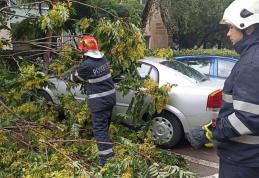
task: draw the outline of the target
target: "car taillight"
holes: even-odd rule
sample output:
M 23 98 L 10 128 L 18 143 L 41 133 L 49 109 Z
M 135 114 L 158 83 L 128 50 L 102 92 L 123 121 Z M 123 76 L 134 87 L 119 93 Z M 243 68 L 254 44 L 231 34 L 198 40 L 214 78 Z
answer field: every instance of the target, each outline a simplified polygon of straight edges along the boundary
M 220 89 L 217 90 L 208 95 L 207 105 L 207 109 L 210 109 L 215 110 L 220 108 L 222 103 L 222 90 Z

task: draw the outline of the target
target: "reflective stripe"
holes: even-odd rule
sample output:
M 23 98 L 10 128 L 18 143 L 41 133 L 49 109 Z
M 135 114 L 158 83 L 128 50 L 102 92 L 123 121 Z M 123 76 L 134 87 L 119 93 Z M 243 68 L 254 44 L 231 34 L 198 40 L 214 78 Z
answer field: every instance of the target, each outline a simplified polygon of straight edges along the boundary
M 108 74 L 98 78 L 92 79 L 88 79 L 88 82 L 91 83 L 97 83 L 105 80 L 111 77 L 111 74 L 110 73 Z
M 250 144 L 259 144 L 259 136 L 245 135 L 241 135 L 243 136 L 230 138 L 230 140 L 241 143 Z
M 224 94 L 223 92 L 223 99 L 224 101 L 229 103 L 233 103 L 233 100 L 232 95 Z
M 259 115 L 259 105 L 246 102 L 242 101 L 235 100 L 233 101 L 234 109 L 242 111 L 247 112 L 254 114 Z
M 70 79 L 73 83 L 74 82 L 73 78 L 73 74 L 70 75 Z
M 240 135 L 249 134 L 253 133 L 248 129 L 250 128 L 248 128 L 240 121 L 238 117 L 236 117 L 235 113 L 234 113 L 230 115 L 229 114 L 228 119 L 233 127 L 234 127 L 236 131 L 238 131 Z
M 99 93 L 88 95 L 88 97 L 89 99 L 94 98 L 102 97 L 105 96 L 115 93 L 115 89 L 113 89 L 108 91 L 100 93 Z
M 79 75 L 76 69 L 74 76 L 75 75 L 79 80 L 84 82 L 85 80 L 81 77 Z
M 98 154 L 101 155 L 107 155 L 111 153 L 113 153 L 113 149 L 111 148 L 106 150 L 100 151 L 98 151 Z

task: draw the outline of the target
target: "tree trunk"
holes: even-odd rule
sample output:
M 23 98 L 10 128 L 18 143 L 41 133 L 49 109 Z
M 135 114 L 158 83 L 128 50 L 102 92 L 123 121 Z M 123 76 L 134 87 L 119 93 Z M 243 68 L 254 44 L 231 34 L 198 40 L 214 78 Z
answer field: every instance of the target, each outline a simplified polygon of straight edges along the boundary
M 156 0 L 147 0 L 144 10 L 142 16 L 142 27 L 145 28 L 147 24 L 149 16 L 151 15 L 151 10 L 153 5 L 155 4 Z
M 48 73 L 51 57 L 51 52 L 49 49 L 47 52 L 43 54 L 44 66 L 44 72 L 47 73 Z M 53 30 L 49 28 L 48 27 L 46 34 L 46 38 L 47 36 L 46 40 L 47 44 L 46 42 L 46 47 L 50 49 L 52 46 L 51 47 L 52 42 Z M 53 7 L 53 4 L 56 4 L 56 0 L 52 0 L 51 4 L 49 1 L 48 7 L 49 5 L 49 9 L 50 11 Z
M 172 3 L 174 3 L 170 0 L 171 1 L 164 1 L 160 0 L 160 2 L 159 6 L 162 20 L 167 30 L 168 38 L 168 43 L 169 47 L 171 47 L 173 49 L 177 49 L 179 48 L 179 44 L 173 40 L 174 31 L 173 26 L 172 22 L 173 23 L 174 23 L 172 18 L 170 16 L 168 9 L 170 9 L 171 6 L 172 8 Z
M 48 73 L 50 63 L 51 57 L 51 52 L 50 50 L 48 51 L 47 52 L 43 54 L 44 66 L 44 72 L 47 73 Z M 47 43 L 45 44 L 47 44 L 46 47 L 51 48 L 52 39 L 53 31 L 49 28 L 48 27 L 46 37 L 48 37 L 46 40 Z

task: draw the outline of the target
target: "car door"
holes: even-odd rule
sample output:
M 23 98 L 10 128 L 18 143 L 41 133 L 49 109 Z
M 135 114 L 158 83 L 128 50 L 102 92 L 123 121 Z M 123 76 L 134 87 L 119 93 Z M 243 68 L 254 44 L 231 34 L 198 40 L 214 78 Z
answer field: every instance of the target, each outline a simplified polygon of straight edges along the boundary
M 79 101 L 83 101 L 85 100 L 87 96 L 82 92 L 84 90 L 81 90 L 81 86 L 83 85 L 79 84 L 78 84 L 73 87 L 68 88 L 67 86 L 68 82 L 68 81 L 61 80 L 53 77 L 49 79 L 54 85 L 55 83 L 55 90 L 53 90 L 54 93 L 61 94 L 72 94 L 75 98 L 76 99 Z
M 131 90 L 129 90 L 129 93 L 125 95 L 123 95 L 123 93 L 117 90 L 119 86 L 117 82 L 115 85 L 116 87 L 116 107 L 115 105 L 113 114 L 119 114 L 121 113 L 125 114 L 128 108 L 133 97 L 135 96 L 136 92 L 137 91 Z M 157 82 L 158 82 L 158 71 L 156 68 L 149 64 L 145 63 L 140 63 L 140 65 L 137 69 L 140 76 L 140 77 L 144 79 L 145 78 L 148 76 L 149 76 Z M 147 106 L 148 102 L 150 102 L 151 97 L 149 96 L 145 98 L 144 102 L 144 106 Z M 129 125 L 132 125 L 133 121 L 129 120 L 123 122 L 127 124 Z M 140 114 L 140 116 L 145 113 L 145 108 Z M 114 119 L 114 115 L 113 116 Z

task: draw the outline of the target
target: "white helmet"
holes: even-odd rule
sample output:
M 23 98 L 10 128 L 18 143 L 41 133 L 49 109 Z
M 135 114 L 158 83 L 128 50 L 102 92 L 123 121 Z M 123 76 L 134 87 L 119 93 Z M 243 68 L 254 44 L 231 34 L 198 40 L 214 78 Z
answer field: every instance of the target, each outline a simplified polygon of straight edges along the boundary
M 96 51 L 90 50 L 85 53 L 83 54 L 86 56 L 87 56 L 97 59 L 102 58 L 104 55 L 105 54 L 99 51 Z
M 220 23 L 223 24 L 231 24 L 235 26 L 237 28 L 241 30 L 246 28 L 254 24 L 259 23 L 259 0 L 235 0 L 226 8 L 222 19 Z

